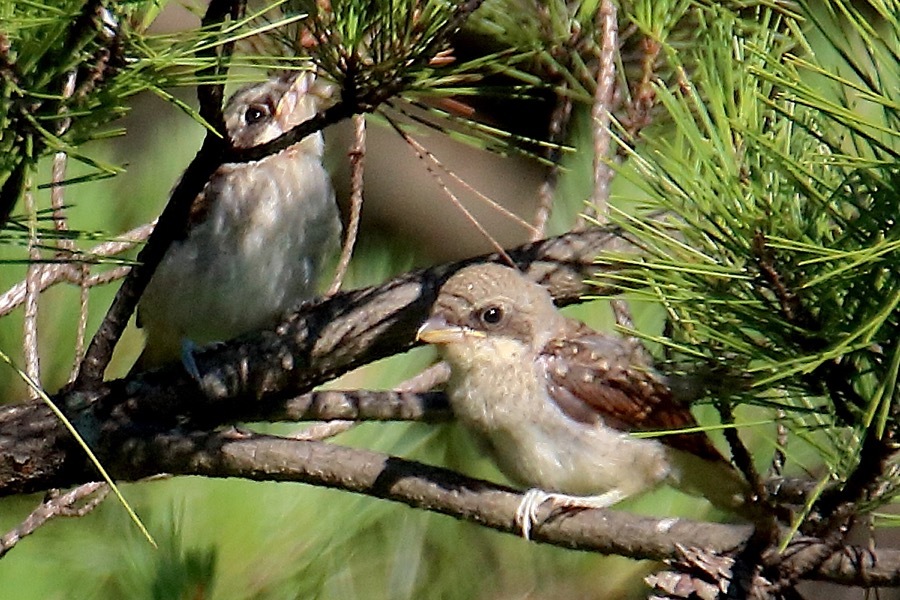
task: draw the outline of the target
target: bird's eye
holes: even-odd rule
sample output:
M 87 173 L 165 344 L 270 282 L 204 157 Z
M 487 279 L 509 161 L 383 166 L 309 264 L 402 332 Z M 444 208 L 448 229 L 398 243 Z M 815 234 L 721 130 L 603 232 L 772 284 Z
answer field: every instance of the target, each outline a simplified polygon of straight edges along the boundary
M 264 105 L 252 105 L 248 106 L 244 114 L 244 119 L 247 124 L 250 125 L 257 123 L 268 116 L 268 108 Z
M 497 325 L 503 318 L 504 314 L 502 308 L 498 306 L 489 306 L 481 311 L 479 317 L 482 322 L 487 325 Z

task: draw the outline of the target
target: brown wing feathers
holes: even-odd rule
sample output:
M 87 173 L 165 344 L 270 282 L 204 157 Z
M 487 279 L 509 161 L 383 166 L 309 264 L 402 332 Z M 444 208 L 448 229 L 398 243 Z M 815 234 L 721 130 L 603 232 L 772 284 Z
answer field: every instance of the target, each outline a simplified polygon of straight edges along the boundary
M 624 431 L 664 431 L 695 427 L 697 424 L 688 407 L 675 400 L 670 389 L 660 377 L 641 361 L 633 344 L 623 338 L 598 334 L 580 323 L 572 322 L 572 327 L 577 329 L 558 339 L 552 340 L 545 347 L 540 358 L 547 371 L 549 394 L 563 412 L 576 421 L 588 423 L 602 420 L 607 426 Z M 658 439 L 669 446 L 695 454 L 709 460 L 725 460 L 703 432 L 663 434 Z

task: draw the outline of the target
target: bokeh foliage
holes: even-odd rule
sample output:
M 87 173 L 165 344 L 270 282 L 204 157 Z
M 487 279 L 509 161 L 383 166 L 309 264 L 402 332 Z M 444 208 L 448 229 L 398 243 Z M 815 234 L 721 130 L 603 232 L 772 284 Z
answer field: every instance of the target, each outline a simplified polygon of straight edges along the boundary
M 772 408 L 782 408 L 805 453 L 788 448 L 789 465 L 809 467 L 824 479 L 845 477 L 856 465 L 864 438 L 895 428 L 900 344 L 898 333 L 898 110 L 897 3 L 866 2 L 864 19 L 853 4 L 835 0 L 814 5 L 636 0 L 620 4 L 620 30 L 654 40 L 662 48 L 653 79 L 660 105 L 638 140 L 620 128 L 622 162 L 613 189 L 613 206 L 669 209 L 678 216 L 664 228 L 622 215 L 616 218 L 644 239 L 651 254 L 621 279 L 633 297 L 661 306 L 674 324 L 674 337 L 655 340 L 698 362 L 738 364 L 753 374 L 753 386 L 734 399 L 760 406 L 771 425 L 741 432 L 773 444 Z M 162 545 L 152 550 L 112 502 L 83 519 L 51 523 L 0 561 L 0 597 L 171 598 L 361 598 L 644 597 L 636 572 L 650 567 L 545 547 L 390 503 L 297 485 L 184 479 L 127 485 L 125 491 Z M 161 7 L 152 1 L 104 5 L 120 35 L 107 82 L 67 101 L 58 94 L 65 74 L 101 62 L 107 25 L 95 12 L 72 44 L 66 37 L 86 6 L 73 0 L 50 4 L 0 1 L 1 33 L 14 51 L 4 55 L 22 72 L 0 82 L 0 176 L 5 181 L 24 167 L 34 184 L 48 181 L 46 159 L 59 149 L 74 159 L 67 196 L 77 239 L 89 231 L 116 233 L 151 216 L 195 147 L 181 127 L 96 144 L 114 132 L 130 98 L 145 90 L 176 103 L 172 88 L 192 83 L 208 62 L 196 57 L 197 47 L 222 41 L 221 33 L 196 30 L 155 36 L 146 31 Z M 425 97 L 493 95 L 532 101 L 556 86 L 585 106 L 592 97 L 595 3 L 489 0 L 468 23 L 469 31 L 493 39 L 492 53 L 444 69 L 416 61 L 454 5 L 446 2 L 332 2 L 331 26 L 317 31 L 334 44 L 306 50 L 335 81 L 366 85 L 407 77 L 406 95 L 390 109 L 403 112 Z M 339 438 L 337 442 L 374 448 L 499 480 L 456 427 L 371 423 Z M 259 77 L 262 68 L 284 65 L 286 49 L 303 45 L 294 28 L 317 4 L 297 1 L 278 14 L 256 12 L 223 35 L 227 38 L 287 22 L 257 55 L 239 54 L 240 77 Z M 53 290 L 42 318 L 48 382 L 63 382 L 70 358 L 74 292 Z M 576 118 L 558 206 L 577 206 L 589 193 L 591 140 L 588 119 Z M 351 379 L 355 387 L 389 387 L 426 363 L 428 353 L 419 351 L 368 368 Z M 410 266 L 398 248 L 373 248 L 357 257 L 355 283 L 375 282 Z M 542 145 L 495 128 L 455 129 L 456 135 L 494 149 L 538 152 Z M 698 501 L 662 491 L 628 504 L 626 509 L 701 517 Z M 835 365 L 851 375 L 852 400 L 837 407 L 816 374 Z M 24 263 L 24 217 L 1 231 L 1 257 Z M 0 530 L 8 530 L 32 508 L 38 498 L 4 499 Z M 0 321 L 0 349 L 13 354 L 20 345 L 18 315 Z M 140 139 L 127 174 L 105 180 L 122 166 L 117 146 Z M 466 126 L 466 120 L 428 106 L 428 122 Z M 1 370 L 0 388 L 5 398 L 21 398 L 21 389 Z M 3 266 L 2 290 L 21 277 L 23 269 Z M 63 105 L 72 122 L 62 135 L 55 134 Z M 96 290 L 92 306 L 108 304 L 109 290 Z M 888 486 L 876 503 L 891 501 L 895 487 Z M 637 68 L 625 55 L 622 66 L 627 74 Z

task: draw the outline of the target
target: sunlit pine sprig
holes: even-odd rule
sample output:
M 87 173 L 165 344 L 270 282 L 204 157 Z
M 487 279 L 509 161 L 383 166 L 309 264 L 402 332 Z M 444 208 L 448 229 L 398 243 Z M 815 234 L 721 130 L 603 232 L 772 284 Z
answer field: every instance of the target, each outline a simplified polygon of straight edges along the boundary
M 674 92 L 658 86 L 659 98 L 676 130 L 658 138 L 649 135 L 619 172 L 643 191 L 648 208 L 668 210 L 669 219 L 618 218 L 646 246 L 648 258 L 605 257 L 632 264 L 619 276 L 623 286 L 664 306 L 676 331 L 674 344 L 707 361 L 728 360 L 747 366 L 759 398 L 782 397 L 795 431 L 814 446 L 838 480 L 856 468 L 859 450 L 866 435 L 885 436 L 896 432 L 900 360 L 900 275 L 895 258 L 900 247 L 900 176 L 896 57 L 897 19 L 887 19 L 874 29 L 859 18 L 840 28 L 811 7 L 798 3 L 801 14 L 819 16 L 803 20 L 777 9 L 759 9 L 758 28 L 746 28 L 737 15 L 721 8 L 695 8 L 697 55 L 685 57 L 670 47 L 665 51 L 677 69 L 690 60 L 697 68 Z M 828 4 L 834 15 L 858 16 L 847 3 L 836 0 Z M 824 67 L 818 55 L 829 50 L 839 57 L 837 69 Z M 888 481 L 872 506 L 888 501 L 897 491 Z

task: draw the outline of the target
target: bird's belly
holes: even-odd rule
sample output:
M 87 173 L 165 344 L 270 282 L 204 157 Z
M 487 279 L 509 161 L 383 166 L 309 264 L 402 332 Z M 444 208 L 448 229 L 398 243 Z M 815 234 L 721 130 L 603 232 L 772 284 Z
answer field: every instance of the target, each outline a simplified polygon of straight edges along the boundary
M 511 432 L 499 433 L 491 445 L 501 469 L 511 477 L 526 485 L 572 495 L 597 495 L 615 489 L 627 496 L 639 493 L 654 487 L 668 478 L 672 467 L 664 450 L 658 442 L 638 439 L 606 427 L 566 423 L 565 430 L 555 431 L 547 423 L 526 425 Z
M 285 198 L 285 190 L 279 188 L 285 173 L 273 173 L 268 185 L 257 186 L 243 201 L 214 209 L 207 220 L 195 228 L 187 239 L 172 244 L 142 299 L 142 317 L 147 323 L 148 334 L 187 339 L 199 344 L 225 340 L 248 331 L 273 324 L 285 312 L 313 294 L 323 259 L 334 254 L 340 226 L 327 173 L 318 165 L 305 164 L 294 168 L 305 168 L 307 187 L 294 198 Z
M 596 495 L 617 489 L 625 496 L 639 493 L 652 488 L 671 477 L 673 466 L 663 445 L 653 439 L 640 439 L 601 424 L 587 424 L 573 421 L 546 398 L 541 398 L 525 389 L 518 393 L 503 387 L 522 383 L 495 381 L 480 381 L 478 376 L 455 380 L 456 385 L 451 385 L 451 403 L 459 419 L 486 444 L 501 470 L 509 477 L 520 484 L 571 495 Z

